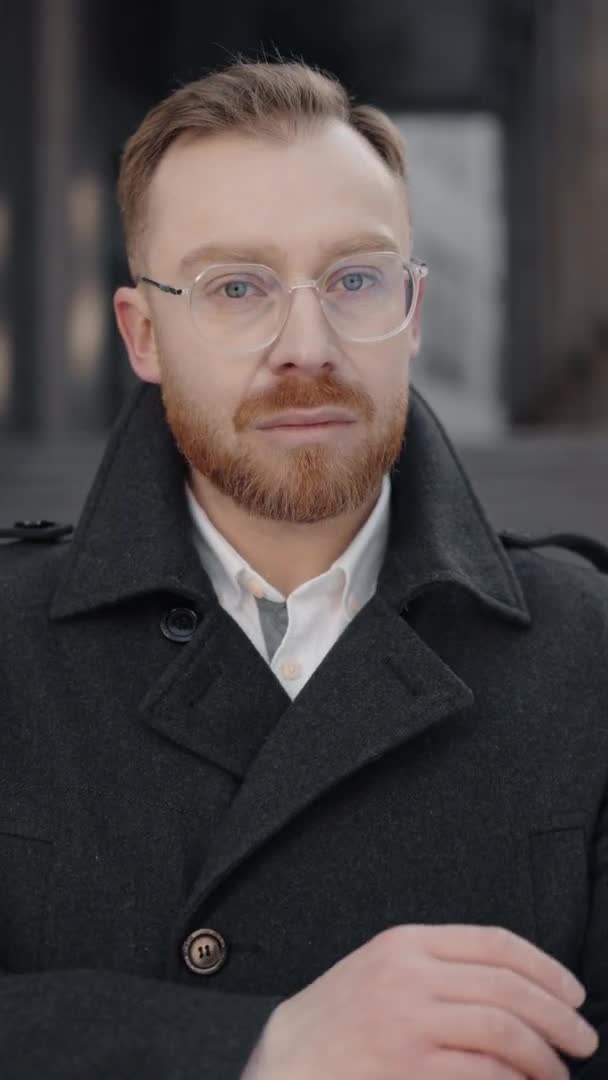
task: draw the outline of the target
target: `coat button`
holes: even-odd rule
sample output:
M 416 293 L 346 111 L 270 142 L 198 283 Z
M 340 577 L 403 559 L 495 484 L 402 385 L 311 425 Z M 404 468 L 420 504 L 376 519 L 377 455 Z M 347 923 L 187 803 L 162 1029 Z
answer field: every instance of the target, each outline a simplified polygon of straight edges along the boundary
M 0 528 L 0 539 L 14 539 L 26 541 L 39 541 L 44 542 L 55 541 L 66 537 L 74 531 L 73 526 L 60 524 L 45 519 L 25 520 L 17 521 L 12 528 Z
M 197 975 L 207 975 L 215 973 L 225 963 L 227 952 L 226 944 L 221 934 L 212 929 L 205 928 L 194 931 L 184 942 L 182 946 L 182 954 L 188 968 Z
M 165 613 L 161 621 L 161 630 L 164 636 L 170 640 L 182 643 L 190 640 L 194 635 L 198 622 L 198 617 L 195 611 L 184 607 L 176 607 Z
M 24 520 L 15 522 L 15 528 L 26 529 L 46 529 L 56 527 L 56 522 L 43 519 L 37 520 Z

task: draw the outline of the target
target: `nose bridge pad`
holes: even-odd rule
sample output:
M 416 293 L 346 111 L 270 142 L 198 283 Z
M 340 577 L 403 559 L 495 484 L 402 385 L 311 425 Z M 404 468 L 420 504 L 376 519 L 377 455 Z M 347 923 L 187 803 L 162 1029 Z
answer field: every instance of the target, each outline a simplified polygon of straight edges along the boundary
M 289 290 L 290 293 L 298 289 L 307 288 L 312 288 L 317 290 L 317 282 L 311 279 L 311 280 L 295 284 Z
M 285 313 L 281 329 L 282 334 L 289 319 L 291 312 L 295 290 L 306 289 L 312 289 L 316 294 L 319 308 L 326 323 L 331 327 L 331 323 L 329 323 L 322 300 L 318 284 L 315 280 L 309 280 L 291 286 L 288 291 L 288 303 L 286 306 Z

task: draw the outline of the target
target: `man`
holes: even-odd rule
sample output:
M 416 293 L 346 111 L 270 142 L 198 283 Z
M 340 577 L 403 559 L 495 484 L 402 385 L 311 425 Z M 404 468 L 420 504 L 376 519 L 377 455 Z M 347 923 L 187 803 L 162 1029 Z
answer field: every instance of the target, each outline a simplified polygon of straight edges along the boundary
M 605 797 L 608 762 L 608 589 L 597 569 L 538 554 L 494 534 L 441 427 L 418 395 L 409 393 L 409 363 L 418 350 L 425 269 L 412 254 L 403 151 L 395 128 L 381 112 L 351 104 L 340 85 L 300 64 L 238 64 L 179 90 L 151 111 L 125 148 L 119 187 L 134 286 L 117 290 L 114 308 L 131 363 L 142 383 L 117 424 L 71 544 L 60 526 L 16 526 L 1 553 L 0 936 L 0 1061 L 6 1078 L 214 1080 L 513 1080 L 606 1077 L 608 1032 L 608 874 Z

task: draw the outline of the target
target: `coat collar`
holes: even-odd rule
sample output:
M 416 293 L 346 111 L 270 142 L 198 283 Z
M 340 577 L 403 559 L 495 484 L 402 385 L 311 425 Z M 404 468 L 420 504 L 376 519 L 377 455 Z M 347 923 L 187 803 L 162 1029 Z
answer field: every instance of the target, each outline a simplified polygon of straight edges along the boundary
M 57 620 L 160 591 L 180 595 L 203 607 L 216 601 L 213 589 L 191 542 L 191 523 L 184 492 L 184 463 L 168 427 L 158 386 L 143 383 L 133 394 L 115 425 L 68 552 L 66 566 L 51 603 L 50 618 Z M 499 539 L 489 523 L 444 430 L 419 393 L 412 388 L 406 434 L 400 458 L 392 474 L 391 521 L 390 536 L 377 590 L 389 606 L 400 612 L 419 594 L 442 583 L 456 583 L 470 592 L 489 612 L 527 626 L 531 619 L 518 581 Z

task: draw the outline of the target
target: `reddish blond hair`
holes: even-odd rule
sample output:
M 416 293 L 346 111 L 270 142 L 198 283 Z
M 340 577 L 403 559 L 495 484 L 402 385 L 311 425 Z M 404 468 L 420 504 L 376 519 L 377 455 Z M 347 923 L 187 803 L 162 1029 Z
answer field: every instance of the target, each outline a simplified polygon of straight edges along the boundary
M 342 84 L 335 78 L 298 61 L 278 62 L 237 62 L 222 70 L 182 86 L 151 109 L 125 145 L 121 160 L 118 184 L 118 197 L 130 265 L 133 270 L 136 247 L 144 226 L 146 196 L 152 176 L 161 159 L 173 142 L 183 135 L 203 136 L 230 130 L 275 139 L 288 138 L 325 120 L 339 120 L 349 125 L 364 137 L 394 174 L 407 183 L 405 147 L 397 127 L 384 112 L 372 106 L 354 104 Z

